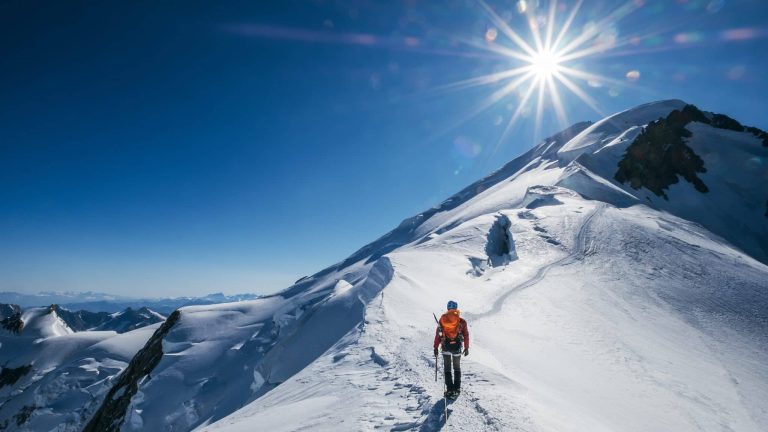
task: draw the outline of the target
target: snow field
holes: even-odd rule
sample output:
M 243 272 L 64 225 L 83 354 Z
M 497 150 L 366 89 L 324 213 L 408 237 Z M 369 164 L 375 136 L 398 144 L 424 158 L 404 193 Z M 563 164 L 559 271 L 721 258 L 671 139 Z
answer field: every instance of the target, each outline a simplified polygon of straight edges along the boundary
M 307 368 L 274 390 L 206 430 L 245 431 L 254 419 L 266 420 L 278 430 L 443 430 L 442 369 L 435 383 L 431 343 L 435 324 L 431 315 L 448 299 L 456 299 L 469 322 L 472 344 L 469 357 L 462 358 L 463 395 L 449 406 L 449 427 L 469 431 L 497 430 L 562 431 L 605 430 L 760 430 L 767 420 L 759 405 L 768 383 L 768 377 L 743 362 L 729 362 L 717 353 L 730 352 L 732 359 L 756 359 L 750 349 L 752 341 L 729 339 L 726 345 L 691 319 L 703 312 L 695 302 L 683 309 L 669 293 L 681 293 L 709 282 L 675 266 L 681 246 L 706 251 L 697 261 L 741 260 L 749 272 L 724 262 L 721 277 L 759 288 L 765 266 L 709 237 L 698 227 L 671 216 L 662 217 L 644 206 L 623 210 L 552 189 L 552 205 L 507 210 L 518 259 L 504 267 L 487 269 L 480 277 L 472 275 L 470 257 L 481 257 L 484 245 L 479 234 L 491 230 L 494 214 L 472 219 L 421 244 L 408 246 L 388 255 L 395 272 L 388 286 L 367 306 L 364 324 Z M 658 252 L 639 267 L 633 262 L 637 246 Z M 311 417 L 298 411 L 305 397 L 317 403 Z M 758 382 L 750 390 L 733 381 L 739 373 Z M 744 391 L 757 391 L 760 399 L 745 399 Z M 649 280 L 648 266 L 663 277 Z M 283 417 L 288 406 L 298 409 Z M 732 325 L 720 322 L 717 329 Z

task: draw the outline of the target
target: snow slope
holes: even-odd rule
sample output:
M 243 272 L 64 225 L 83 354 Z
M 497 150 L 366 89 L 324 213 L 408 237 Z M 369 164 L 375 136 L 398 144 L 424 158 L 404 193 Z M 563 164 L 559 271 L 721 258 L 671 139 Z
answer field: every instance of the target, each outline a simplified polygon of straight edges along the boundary
M 700 175 L 710 190 L 704 195 L 683 179 L 669 188 L 667 200 L 614 179 L 618 163 L 647 124 L 687 105 L 675 100 L 644 105 L 593 123 L 576 124 L 431 209 L 413 217 L 335 266 L 303 279 L 283 292 L 251 301 L 183 307 L 163 324 L 73 348 L 72 360 L 56 359 L 56 365 L 120 357 L 120 376 L 111 371 L 72 424 L 89 431 L 132 430 L 290 431 L 299 430 L 446 430 L 441 382 L 436 380 L 431 344 L 434 333 L 433 312 L 440 312 L 449 298 L 457 301 L 470 325 L 471 355 L 463 359 L 463 395 L 449 406 L 448 429 L 552 431 L 724 431 L 760 431 L 768 429 L 768 371 L 768 269 L 758 247 L 766 242 L 764 210 L 753 204 L 768 198 L 764 169 L 747 172 L 735 166 L 746 154 L 766 159 L 768 152 L 753 135 L 694 122 L 688 144 L 701 156 L 709 170 Z M 28 421 L 7 427 L 38 431 L 46 418 L 38 409 Z M 74 345 L 77 334 L 44 338 L 42 343 Z M 118 337 L 132 337 L 129 349 L 119 350 Z M 101 356 L 84 357 L 96 345 Z
M 694 133 L 688 144 L 701 152 L 710 170 L 702 176 L 711 188 L 710 195 L 700 194 L 687 181 L 673 185 L 668 202 L 616 182 L 613 177 L 618 160 L 646 124 L 686 105 L 680 101 L 662 101 L 617 114 L 593 125 L 580 125 L 550 140 L 434 209 L 409 220 L 346 262 L 384 257 L 392 268 L 391 280 L 367 305 L 360 323 L 305 369 L 231 415 L 210 425 L 206 430 L 246 431 L 258 426 L 270 430 L 438 430 L 445 427 L 441 381 L 435 382 L 431 343 L 434 327 L 431 312 L 438 312 L 449 298 L 457 300 L 470 326 L 473 343 L 470 356 L 463 359 L 464 393 L 450 408 L 449 426 L 462 430 L 598 431 L 697 430 L 761 431 L 768 428 L 768 371 L 768 267 L 736 247 L 750 231 L 764 235 L 765 220 L 746 210 L 746 201 L 768 198 L 765 182 L 749 189 L 752 179 L 730 163 L 718 166 L 715 152 L 739 159 L 741 151 L 768 156 L 750 134 L 725 132 L 703 124 L 691 124 Z M 494 268 L 489 244 L 506 240 L 514 254 Z M 724 134 L 740 143 L 736 146 L 710 138 Z M 504 219 L 507 236 L 493 234 Z M 720 213 L 705 213 L 714 205 L 722 206 Z
M 443 425 L 441 383 L 435 381 L 430 345 L 433 328 L 432 314 L 448 297 L 458 300 L 470 325 L 473 344 L 470 356 L 464 359 L 464 393 L 451 407 L 451 426 L 461 430 L 624 431 L 671 430 L 764 430 L 768 417 L 763 402 L 768 396 L 768 375 L 762 366 L 768 359 L 765 331 L 768 306 L 765 266 L 711 237 L 709 233 L 688 222 L 641 207 L 623 209 L 565 194 L 554 196 L 561 204 L 502 211 L 511 220 L 517 260 L 474 277 L 468 257 L 483 254 L 482 233 L 490 230 L 494 218 L 482 216 L 422 245 L 407 247 L 388 255 L 395 270 L 393 280 L 366 310 L 365 324 L 296 376 L 258 400 L 211 426 L 209 430 L 246 431 L 257 425 L 269 425 L 271 430 L 438 430 Z
M 24 323 L 23 335 L 27 336 L 41 338 L 46 338 L 70 334 L 74 333 L 58 315 L 55 310 L 48 308 L 30 308 L 23 312 L 21 318 Z

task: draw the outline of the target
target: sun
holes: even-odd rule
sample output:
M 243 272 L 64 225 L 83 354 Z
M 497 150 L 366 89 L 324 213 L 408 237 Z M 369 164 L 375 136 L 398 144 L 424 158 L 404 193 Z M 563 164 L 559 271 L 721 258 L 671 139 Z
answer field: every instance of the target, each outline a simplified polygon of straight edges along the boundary
M 475 0 L 489 20 L 482 39 L 462 39 L 468 45 L 499 57 L 507 67 L 493 72 L 446 84 L 434 89 L 438 91 L 456 91 L 476 87 L 485 87 L 493 89 L 488 95 L 469 108 L 468 113 L 453 124 L 457 125 L 501 103 L 511 112 L 496 115 L 499 124 L 506 123 L 493 151 L 500 145 L 519 119 L 528 118 L 533 120 L 534 136 L 541 137 L 542 118 L 553 113 L 560 126 L 569 126 L 563 95 L 571 94 L 602 117 L 605 116 L 594 97 L 590 94 L 592 89 L 606 86 L 622 88 L 627 86 L 626 82 L 584 70 L 592 56 L 596 58 L 621 46 L 627 46 L 640 35 L 618 39 L 612 33 L 604 31 L 642 6 L 644 2 L 637 0 L 622 0 L 617 8 L 578 29 L 576 17 L 586 0 L 567 2 L 560 0 L 548 0 L 548 6 L 539 6 L 539 2 L 517 1 L 517 11 L 521 18 L 517 20 L 508 10 L 500 14 L 483 0 Z M 527 37 L 519 31 L 525 27 L 520 20 L 527 22 L 530 33 Z M 566 13 L 558 19 L 558 11 Z
M 548 79 L 551 77 L 561 69 L 560 65 L 562 58 L 558 55 L 548 50 L 543 50 L 530 57 L 530 67 L 535 76 L 540 79 Z

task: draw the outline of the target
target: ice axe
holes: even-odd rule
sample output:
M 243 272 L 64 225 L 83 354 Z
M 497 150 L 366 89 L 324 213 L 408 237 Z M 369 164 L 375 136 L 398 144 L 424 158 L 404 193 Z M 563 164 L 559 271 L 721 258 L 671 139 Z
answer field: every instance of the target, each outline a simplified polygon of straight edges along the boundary
M 444 407 L 444 411 L 445 425 L 447 430 L 448 425 L 447 424 L 448 416 L 447 401 L 448 403 L 447 397 L 445 394 L 446 387 L 444 382 L 443 386 L 444 398 L 443 396 Z M 439 336 L 442 345 L 444 341 L 444 336 L 442 327 L 439 321 L 433 311 L 433 316 L 438 326 Z M 439 380 L 438 379 L 438 358 L 436 354 L 435 359 L 435 381 Z
M 443 334 L 442 333 L 442 328 L 439 321 L 433 311 L 433 316 L 435 320 L 438 325 L 440 338 L 442 343 Z M 435 381 L 439 380 L 438 379 L 438 357 L 439 356 L 435 355 Z

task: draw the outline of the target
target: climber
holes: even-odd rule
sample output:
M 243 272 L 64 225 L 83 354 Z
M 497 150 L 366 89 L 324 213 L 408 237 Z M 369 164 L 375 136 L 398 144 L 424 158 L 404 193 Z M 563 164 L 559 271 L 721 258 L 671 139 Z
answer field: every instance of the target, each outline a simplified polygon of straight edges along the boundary
M 449 301 L 447 305 L 447 310 L 439 319 L 433 344 L 435 357 L 438 357 L 438 346 L 442 346 L 442 353 L 444 361 L 444 372 L 446 388 L 445 397 L 450 399 L 454 399 L 458 397 L 460 393 L 461 376 L 460 361 L 462 353 L 462 344 L 463 346 L 463 356 L 469 355 L 469 335 L 467 322 L 460 315 L 456 301 Z

